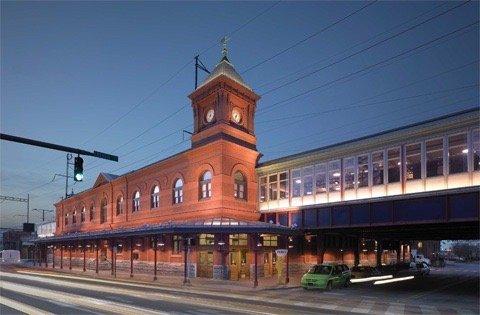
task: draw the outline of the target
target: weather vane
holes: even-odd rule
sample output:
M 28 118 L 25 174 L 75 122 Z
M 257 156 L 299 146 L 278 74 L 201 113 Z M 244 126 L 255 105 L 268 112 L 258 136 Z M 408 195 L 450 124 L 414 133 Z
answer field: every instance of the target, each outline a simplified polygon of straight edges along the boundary
M 223 46 L 222 51 L 222 53 L 223 57 L 227 57 L 227 53 L 228 51 L 227 47 L 227 43 L 229 39 L 227 36 L 224 36 L 221 40 L 222 48 Z

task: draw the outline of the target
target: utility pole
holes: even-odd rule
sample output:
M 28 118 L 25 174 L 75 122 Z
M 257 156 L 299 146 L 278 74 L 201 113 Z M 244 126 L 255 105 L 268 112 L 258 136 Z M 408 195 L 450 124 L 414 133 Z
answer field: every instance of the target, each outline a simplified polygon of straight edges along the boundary
M 55 212 L 55 210 L 43 209 L 39 209 L 35 208 L 31 210 L 35 211 L 42 212 L 42 222 L 46 221 L 45 220 L 45 212 Z
M 197 55 L 194 57 L 195 61 L 195 90 L 197 89 L 198 85 L 198 69 L 202 70 L 207 73 L 210 74 L 210 72 L 205 66 L 199 58 L 199 55 Z

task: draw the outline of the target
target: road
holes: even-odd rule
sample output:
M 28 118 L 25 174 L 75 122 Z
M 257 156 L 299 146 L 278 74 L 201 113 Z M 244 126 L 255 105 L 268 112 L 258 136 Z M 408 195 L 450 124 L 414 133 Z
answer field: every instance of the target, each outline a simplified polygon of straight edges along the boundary
M 331 292 L 317 291 L 305 291 L 300 288 L 295 288 L 246 292 L 225 292 L 221 293 L 200 288 L 165 287 L 142 283 L 135 283 L 116 280 L 94 279 L 64 274 L 47 273 L 33 269 L 2 268 L 1 275 L 1 314 L 122 314 L 320 314 L 470 314 L 478 314 L 478 265 L 463 264 L 450 266 L 444 269 L 433 270 L 431 275 L 425 278 L 379 286 L 370 284 L 353 285 L 349 288 L 335 290 Z

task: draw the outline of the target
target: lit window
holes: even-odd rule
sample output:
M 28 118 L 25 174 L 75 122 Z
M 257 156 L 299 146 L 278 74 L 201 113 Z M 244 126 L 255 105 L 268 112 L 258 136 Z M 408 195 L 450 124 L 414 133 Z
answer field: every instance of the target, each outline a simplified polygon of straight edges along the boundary
M 69 225 L 68 224 L 69 219 L 68 221 L 69 214 L 67 212 L 65 215 L 65 226 Z
M 439 138 L 441 139 L 437 139 L 426 141 L 426 176 L 428 177 L 443 176 L 443 139 Z
M 152 188 L 151 195 L 151 208 L 158 208 L 159 206 L 160 197 L 159 194 L 159 187 L 160 186 L 156 185 Z
M 92 221 L 94 220 L 94 205 L 93 202 L 90 206 L 89 215 L 89 220 Z
M 116 214 L 117 216 L 123 213 L 124 201 L 124 200 L 123 196 L 119 196 L 117 197 L 116 210 Z
M 350 190 L 355 188 L 355 159 L 353 158 L 345 158 L 344 161 L 343 165 L 344 169 L 343 171 L 344 177 L 343 175 L 344 181 L 344 190 Z
M 365 155 L 357 157 L 358 173 L 358 187 L 368 187 L 369 185 L 369 157 L 368 155 Z
M 107 200 L 108 199 L 104 198 L 101 203 L 100 216 L 100 222 L 101 224 L 106 222 L 107 220 Z
M 178 204 L 183 202 L 183 181 L 182 179 L 178 179 L 174 182 L 173 193 L 173 202 L 174 204 Z
M 214 245 L 214 235 L 212 234 L 200 234 L 199 237 L 199 245 L 203 246 L 207 246 Z
M 267 201 L 267 179 L 264 175 L 264 177 L 260 177 L 259 182 L 260 189 L 259 194 L 259 196 L 260 202 L 264 202 Z
M 278 239 L 276 235 L 263 235 L 263 246 L 271 247 L 275 247 L 278 246 Z
M 329 162 L 328 166 L 329 184 L 329 191 L 332 192 L 339 192 L 340 190 L 341 170 L 340 166 L 341 164 L 339 160 L 335 160 L 337 161 L 333 161 Z
M 85 222 L 85 214 L 86 210 L 85 207 L 83 207 L 81 213 L 81 222 Z
M 138 191 L 136 191 L 133 196 L 132 205 L 132 212 L 136 212 L 140 210 L 140 192 Z
M 207 171 L 203 173 L 203 174 L 200 181 L 200 199 L 206 199 L 211 197 L 212 191 L 212 186 L 211 179 L 212 181 L 212 176 L 210 171 Z
M 305 167 L 307 168 L 303 168 L 302 172 L 303 190 L 303 195 L 308 196 L 313 195 L 313 182 L 314 168 L 312 167 Z
M 232 246 L 246 246 L 247 244 L 247 234 L 230 234 L 229 237 L 229 245 Z
M 387 182 L 389 183 L 393 183 L 400 182 L 401 175 L 401 168 L 400 149 L 398 148 L 392 148 L 394 149 L 389 149 L 387 152 L 388 163 Z
M 383 185 L 384 183 L 384 153 L 385 152 L 382 151 L 378 152 L 372 153 L 372 168 L 373 166 L 372 175 L 373 185 Z
M 468 154 L 467 137 L 466 133 L 449 136 L 448 141 L 449 147 L 448 151 L 449 163 L 449 174 L 453 174 L 460 173 L 468 171 Z
M 282 199 L 288 199 L 289 197 L 289 189 L 288 172 L 281 172 L 283 173 L 279 173 L 279 198 Z
M 412 180 L 421 179 L 421 143 L 411 144 L 406 146 L 406 180 Z
M 269 181 L 269 200 L 277 200 L 278 198 L 278 175 L 276 174 L 272 175 L 269 175 L 268 179 Z
M 473 169 L 476 171 L 480 170 L 480 129 L 475 129 L 477 130 L 473 130 L 472 135 L 473 155 Z
M 247 199 L 246 196 L 246 185 L 245 178 L 241 172 L 236 172 L 234 175 L 234 197 L 238 199 Z
M 326 166 L 325 164 L 315 165 L 315 188 L 316 194 L 321 194 L 326 193 Z
M 72 224 L 76 224 L 76 213 L 77 215 L 76 210 L 73 211 L 72 220 Z
M 299 170 L 292 170 L 292 197 L 300 197 L 302 194 L 302 186 L 301 171 Z

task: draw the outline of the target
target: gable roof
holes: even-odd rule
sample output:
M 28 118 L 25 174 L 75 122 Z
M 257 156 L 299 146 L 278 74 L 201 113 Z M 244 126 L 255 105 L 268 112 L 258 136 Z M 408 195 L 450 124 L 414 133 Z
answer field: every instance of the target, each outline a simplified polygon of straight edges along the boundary
M 95 188 L 112 181 L 113 180 L 119 177 L 120 176 L 108 173 L 100 172 L 92 188 Z

